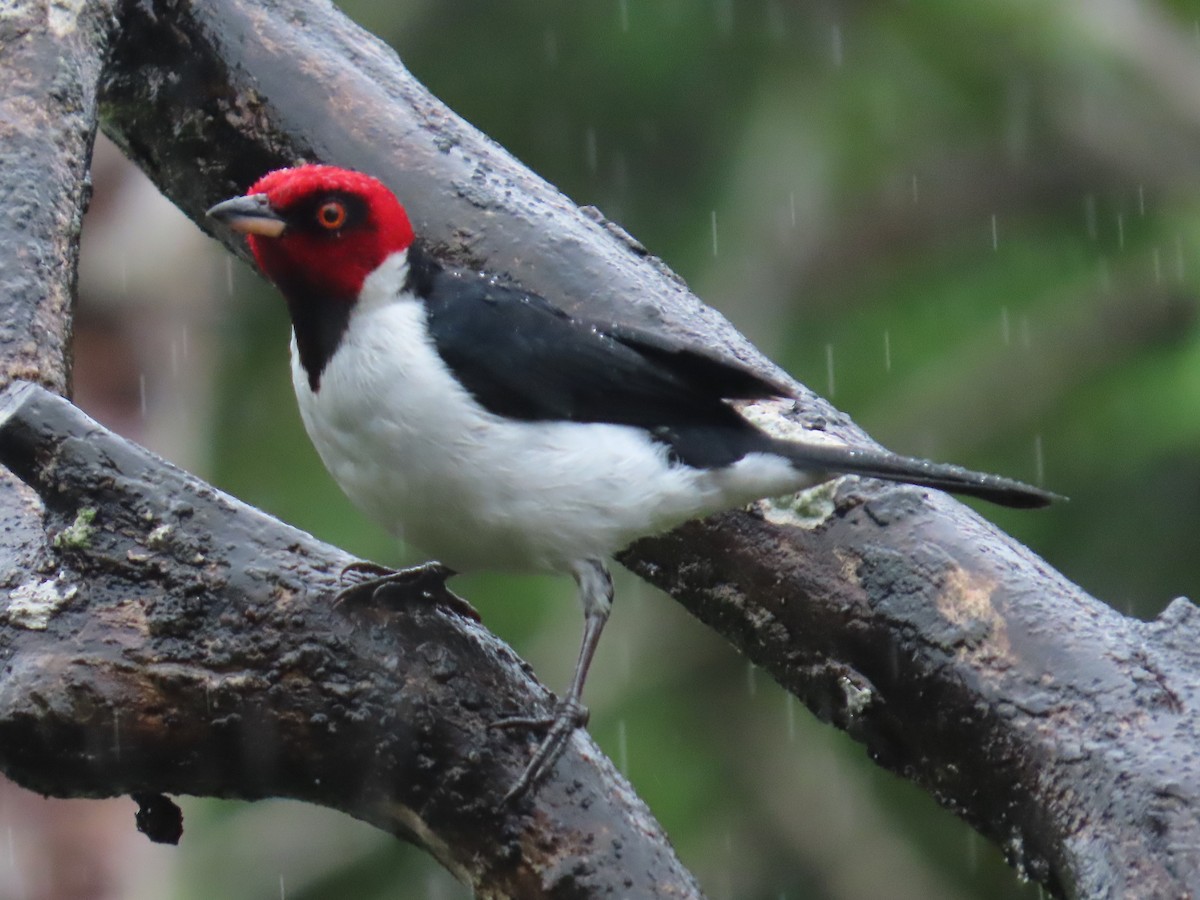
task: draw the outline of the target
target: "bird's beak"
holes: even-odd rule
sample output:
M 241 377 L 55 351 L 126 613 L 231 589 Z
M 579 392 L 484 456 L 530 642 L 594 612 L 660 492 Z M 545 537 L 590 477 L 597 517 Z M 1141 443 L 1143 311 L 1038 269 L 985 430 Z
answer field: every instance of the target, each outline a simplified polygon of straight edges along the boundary
M 286 223 L 271 207 L 266 194 L 251 194 L 230 199 L 217 204 L 207 210 L 207 216 L 227 226 L 237 232 L 273 238 L 279 237 L 285 231 Z

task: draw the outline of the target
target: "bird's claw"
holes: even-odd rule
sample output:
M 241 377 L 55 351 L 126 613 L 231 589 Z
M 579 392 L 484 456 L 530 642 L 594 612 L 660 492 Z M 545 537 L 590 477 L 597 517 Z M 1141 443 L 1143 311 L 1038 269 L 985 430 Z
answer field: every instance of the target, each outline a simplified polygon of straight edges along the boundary
M 531 730 L 545 730 L 544 735 L 531 759 L 519 777 L 501 800 L 501 805 L 506 805 L 523 795 L 549 772 L 565 750 L 571 735 L 579 728 L 586 726 L 589 718 L 589 711 L 577 698 L 567 697 L 557 704 L 552 715 L 535 717 L 513 716 L 500 719 L 489 726 L 494 729 L 521 728 Z
M 439 601 L 465 617 L 477 622 L 482 621 L 479 613 L 464 599 L 445 588 L 444 581 L 456 573 L 451 569 L 436 561 L 427 562 L 420 565 L 398 570 L 394 570 L 369 561 L 358 560 L 345 565 L 340 574 L 340 580 L 346 581 L 349 574 L 362 573 L 368 575 L 365 579 L 353 582 L 336 594 L 333 601 L 334 606 L 369 601 L 387 601 L 390 588 L 405 588 L 403 596 L 407 600 L 413 590 L 419 590 L 423 598 Z

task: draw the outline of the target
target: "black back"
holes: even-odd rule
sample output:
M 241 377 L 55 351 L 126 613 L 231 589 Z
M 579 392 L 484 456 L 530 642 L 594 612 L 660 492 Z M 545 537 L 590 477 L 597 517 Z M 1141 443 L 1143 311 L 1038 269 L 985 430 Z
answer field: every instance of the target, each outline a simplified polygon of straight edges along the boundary
M 674 459 L 692 467 L 726 467 L 754 450 L 771 451 L 773 441 L 730 408 L 724 400 L 764 398 L 784 394 L 782 388 L 748 370 L 658 335 L 643 334 L 628 328 L 610 328 L 570 316 L 541 297 L 480 273 L 444 269 L 414 245 L 410 250 L 410 287 L 426 300 L 429 329 L 440 357 L 482 406 L 497 415 L 528 421 L 562 420 L 632 425 L 667 445 Z

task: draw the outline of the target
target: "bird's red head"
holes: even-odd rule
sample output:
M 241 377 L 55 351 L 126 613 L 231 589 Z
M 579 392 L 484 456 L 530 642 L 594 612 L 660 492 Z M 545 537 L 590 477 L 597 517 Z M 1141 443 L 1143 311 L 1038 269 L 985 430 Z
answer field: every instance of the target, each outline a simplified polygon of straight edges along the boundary
M 246 195 L 217 205 L 208 214 L 247 235 L 249 245 L 261 271 L 287 294 L 351 301 L 358 296 L 364 279 L 392 254 L 407 249 L 413 241 L 413 230 L 403 207 L 391 191 L 375 178 L 347 169 L 321 165 L 305 165 L 270 172 L 251 186 Z

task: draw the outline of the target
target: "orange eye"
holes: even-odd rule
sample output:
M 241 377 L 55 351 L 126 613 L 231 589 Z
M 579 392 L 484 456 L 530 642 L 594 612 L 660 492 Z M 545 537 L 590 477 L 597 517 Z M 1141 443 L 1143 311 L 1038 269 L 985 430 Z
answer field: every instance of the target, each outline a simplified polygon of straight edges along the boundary
M 337 201 L 331 201 L 324 204 L 318 209 L 317 220 L 322 227 L 329 230 L 335 230 L 345 224 L 347 214 L 345 206 Z

